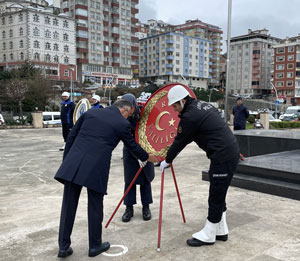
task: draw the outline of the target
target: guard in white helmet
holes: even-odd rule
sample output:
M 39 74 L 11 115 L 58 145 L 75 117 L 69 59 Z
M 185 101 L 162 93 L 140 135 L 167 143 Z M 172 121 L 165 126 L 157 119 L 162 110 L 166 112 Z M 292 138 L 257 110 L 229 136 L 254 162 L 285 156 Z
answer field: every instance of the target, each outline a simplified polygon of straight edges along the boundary
M 193 246 L 212 245 L 217 240 L 227 241 L 228 237 L 228 229 L 226 221 L 226 194 L 239 159 L 239 147 L 235 137 L 225 122 L 223 121 L 218 112 L 211 104 L 198 101 L 190 97 L 188 92 L 182 85 L 176 85 L 168 92 L 168 106 L 172 105 L 175 111 L 179 112 L 180 120 L 176 137 L 167 154 L 165 161 L 162 162 L 160 166 L 161 171 L 172 162 L 177 155 L 188 144 L 194 141 L 202 149 L 206 152 L 207 156 L 211 161 L 209 171 L 210 186 L 208 204 L 209 202 L 208 216 L 204 228 L 198 232 L 193 234 L 191 239 L 186 240 L 189 246 Z
M 100 104 L 100 100 L 101 100 L 99 95 L 93 95 L 91 99 L 93 106 L 92 104 L 92 108 L 102 108 L 104 107 Z
M 63 151 L 65 146 L 65 145 L 68 135 L 72 128 L 74 124 L 73 121 L 73 114 L 75 109 L 75 105 L 70 99 L 70 93 L 68 92 L 63 92 L 62 95 L 61 113 L 62 133 L 65 144 L 58 150 Z

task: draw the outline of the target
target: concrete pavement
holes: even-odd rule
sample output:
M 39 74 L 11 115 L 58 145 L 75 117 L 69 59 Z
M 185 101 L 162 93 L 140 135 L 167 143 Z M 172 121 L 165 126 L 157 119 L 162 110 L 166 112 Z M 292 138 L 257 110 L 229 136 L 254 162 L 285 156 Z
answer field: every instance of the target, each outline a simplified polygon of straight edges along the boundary
M 183 223 L 170 170 L 166 170 L 162 231 L 161 252 L 156 252 L 160 189 L 160 177 L 159 168 L 156 168 L 156 177 L 152 184 L 153 189 L 152 220 L 146 222 L 142 220 L 139 192 L 133 219 L 128 223 L 122 223 L 121 218 L 124 211 L 123 204 L 120 208 L 108 229 L 103 228 L 103 241 L 108 241 L 114 245 L 122 245 L 128 248 L 128 252 L 118 257 L 98 256 L 92 260 L 231 260 L 244 260 L 267 261 L 283 260 L 293 261 L 300 260 L 300 202 L 266 194 L 230 187 L 227 199 L 228 209 L 229 241 L 219 242 L 212 246 L 196 248 L 188 247 L 185 242 L 195 232 L 201 229 L 205 222 L 207 214 L 208 183 L 201 180 L 201 171 L 208 168 L 209 163 L 204 153 L 198 149 L 196 145 L 191 144 L 175 159 L 174 166 L 187 223 Z M 61 128 L 48 129 L 0 130 L 0 260 L 57 260 L 57 238 L 63 186 L 53 179 L 62 159 L 62 152 L 57 151 L 62 144 Z M 104 200 L 104 227 L 123 194 L 123 168 L 121 158 L 122 144 L 119 144 L 113 154 L 107 195 Z M 87 210 L 86 190 L 83 188 L 72 237 L 72 246 L 75 253 L 66 260 L 91 260 L 88 255 Z M 113 248 L 107 252 L 111 254 L 121 252 L 121 248 Z

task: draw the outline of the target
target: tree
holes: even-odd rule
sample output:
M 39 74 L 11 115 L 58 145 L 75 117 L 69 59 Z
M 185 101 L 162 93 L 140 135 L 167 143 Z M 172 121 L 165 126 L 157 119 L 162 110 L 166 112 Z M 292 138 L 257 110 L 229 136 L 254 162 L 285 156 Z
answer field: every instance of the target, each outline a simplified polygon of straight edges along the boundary
M 15 79 L 10 79 L 6 85 L 5 84 L 5 88 L 6 96 L 12 101 L 17 102 L 17 103 L 19 107 L 19 118 L 23 119 L 23 115 L 22 102 L 23 102 L 25 98 L 25 94 L 26 94 L 28 90 L 28 86 L 27 83 L 19 78 L 13 78 Z

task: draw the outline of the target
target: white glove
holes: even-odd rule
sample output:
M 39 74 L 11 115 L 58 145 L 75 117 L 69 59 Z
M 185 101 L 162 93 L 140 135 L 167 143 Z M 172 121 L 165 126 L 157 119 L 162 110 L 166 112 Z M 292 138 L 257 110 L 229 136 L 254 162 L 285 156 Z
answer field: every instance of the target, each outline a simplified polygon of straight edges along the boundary
M 138 158 L 138 162 L 141 169 L 142 168 L 146 166 L 147 162 L 147 160 L 143 162 L 139 159 Z
M 169 166 L 168 162 L 167 164 L 165 160 L 161 162 L 160 165 L 160 171 L 163 172 L 165 168 Z

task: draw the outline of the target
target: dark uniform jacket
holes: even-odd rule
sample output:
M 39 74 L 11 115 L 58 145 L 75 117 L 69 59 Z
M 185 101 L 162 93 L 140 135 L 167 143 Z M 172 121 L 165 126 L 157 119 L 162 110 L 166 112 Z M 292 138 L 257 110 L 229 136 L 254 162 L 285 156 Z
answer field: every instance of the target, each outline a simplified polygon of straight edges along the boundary
M 247 107 L 242 104 L 240 106 L 236 106 L 233 108 L 234 122 L 234 127 L 239 127 L 241 129 L 246 129 L 246 121 L 249 116 L 249 112 L 247 108 Z
M 238 157 L 239 153 L 239 148 L 235 137 L 232 132 L 219 115 L 219 112 L 211 105 L 208 103 L 197 101 L 189 96 L 183 110 L 179 115 L 181 119 L 178 126 L 177 135 L 168 152 L 166 158 L 166 163 L 171 163 L 180 151 L 188 144 L 194 141 L 202 149 L 206 152 L 208 158 L 215 161 L 222 162 Z
M 73 125 L 73 115 L 75 108 L 75 104 L 68 99 L 67 101 L 63 101 L 62 103 L 61 112 L 61 122 L 64 124 L 69 124 Z
M 63 183 L 67 181 L 83 186 L 100 193 L 106 194 L 112 150 L 116 147 L 120 140 L 140 159 L 144 161 L 148 159 L 148 154 L 136 143 L 129 130 L 129 123 L 121 114 L 117 107 L 113 106 L 99 110 L 89 110 L 82 115 L 76 123 L 69 135 L 66 144 L 64 152 L 64 160 L 54 178 Z
M 94 104 L 93 103 L 92 108 L 103 108 L 103 107 L 99 102 Z
M 139 169 L 140 168 L 137 160 L 137 156 L 132 153 L 126 144 L 125 146 L 124 144 L 123 152 L 124 174 L 125 183 L 128 184 L 130 183 Z M 149 162 L 148 161 L 145 167 L 144 167 L 139 176 L 135 182 L 135 184 L 144 184 L 145 180 L 147 182 L 151 182 L 154 178 L 155 174 L 154 173 L 154 167 L 153 163 Z M 130 124 L 130 130 L 133 137 L 135 136 L 135 131 L 137 123 L 137 122 L 140 118 L 140 110 L 138 106 L 133 116 L 129 117 L 128 120 Z

